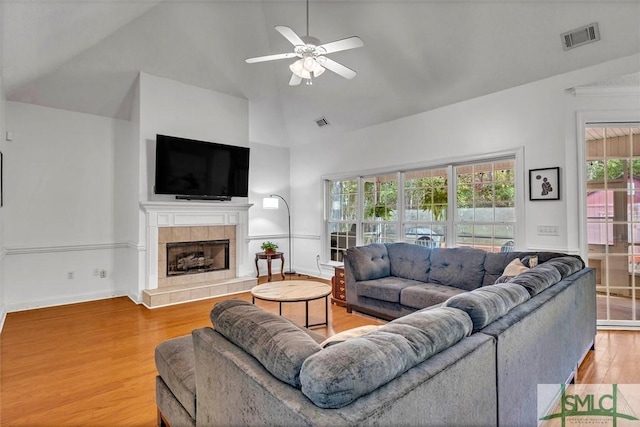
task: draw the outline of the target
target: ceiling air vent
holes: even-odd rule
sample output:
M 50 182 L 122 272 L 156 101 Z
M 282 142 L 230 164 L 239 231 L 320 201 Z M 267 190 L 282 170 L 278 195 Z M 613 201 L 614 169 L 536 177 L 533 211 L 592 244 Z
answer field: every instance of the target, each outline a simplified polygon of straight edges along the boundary
M 597 23 L 592 23 L 561 35 L 564 50 L 568 50 L 589 43 L 600 40 L 600 36 Z
M 319 127 L 323 127 L 329 125 L 329 123 L 325 117 L 321 117 L 323 118 L 316 119 L 315 121 L 318 126 Z

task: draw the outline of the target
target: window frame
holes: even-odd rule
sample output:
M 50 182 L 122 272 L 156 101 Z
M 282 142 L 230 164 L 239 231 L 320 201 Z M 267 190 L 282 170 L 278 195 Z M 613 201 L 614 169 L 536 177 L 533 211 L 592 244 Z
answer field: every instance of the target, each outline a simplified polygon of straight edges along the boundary
M 363 182 L 364 178 L 379 175 L 386 175 L 397 174 L 398 206 L 404 206 L 404 173 L 426 169 L 448 169 L 448 198 L 446 220 L 445 247 L 454 247 L 456 240 L 455 232 L 456 228 L 455 216 L 457 203 L 455 199 L 456 187 L 455 167 L 465 164 L 495 162 L 502 160 L 510 160 L 514 161 L 515 174 L 514 178 L 515 190 L 515 213 L 514 234 L 515 250 L 520 250 L 523 245 L 521 236 L 525 236 L 526 226 L 524 221 L 525 203 L 525 185 L 524 146 L 513 149 L 479 155 L 451 158 L 438 161 L 426 162 L 398 166 L 388 169 L 365 170 L 322 176 L 324 196 L 323 224 L 322 228 L 321 245 L 322 258 L 327 262 L 341 262 L 331 260 L 330 241 L 330 211 L 331 195 L 329 190 L 331 182 L 341 180 L 358 180 L 358 208 L 355 245 L 360 246 L 364 244 L 363 233 L 363 216 L 364 196 L 363 192 L 364 186 Z M 398 216 L 395 221 L 397 229 L 404 235 L 405 226 L 421 226 L 423 222 L 404 219 L 404 209 L 399 209 Z M 405 241 L 403 237 L 395 241 Z

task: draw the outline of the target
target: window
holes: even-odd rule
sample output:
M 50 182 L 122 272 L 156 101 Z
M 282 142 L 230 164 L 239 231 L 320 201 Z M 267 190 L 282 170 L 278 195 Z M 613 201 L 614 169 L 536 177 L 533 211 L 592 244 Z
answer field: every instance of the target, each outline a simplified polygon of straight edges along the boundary
M 362 244 L 391 242 L 396 240 L 397 228 L 396 222 L 398 215 L 398 178 L 397 174 L 388 174 L 363 178 L 364 209 L 363 210 L 363 235 Z
M 358 212 L 358 179 L 329 181 L 329 192 L 328 226 L 330 250 L 330 259 L 336 261 L 342 261 L 343 255 L 347 248 L 356 245 L 356 236 Z
M 510 160 L 462 165 L 455 167 L 456 183 L 456 216 L 455 221 L 456 237 L 455 246 L 468 246 L 480 248 L 491 252 L 508 251 L 513 249 L 515 237 L 515 161 Z
M 515 239 L 516 203 L 516 188 L 515 159 L 511 158 L 474 163 L 454 164 L 403 172 L 398 171 L 369 176 L 354 177 L 347 179 L 326 181 L 329 211 L 327 226 L 330 260 L 341 261 L 347 248 L 358 245 L 402 241 L 434 248 L 452 246 L 471 246 L 494 252 L 513 250 Z
M 439 169 L 415 171 L 404 173 L 404 241 L 426 246 L 433 248 L 446 246 L 448 202 L 448 171 L 445 167 Z

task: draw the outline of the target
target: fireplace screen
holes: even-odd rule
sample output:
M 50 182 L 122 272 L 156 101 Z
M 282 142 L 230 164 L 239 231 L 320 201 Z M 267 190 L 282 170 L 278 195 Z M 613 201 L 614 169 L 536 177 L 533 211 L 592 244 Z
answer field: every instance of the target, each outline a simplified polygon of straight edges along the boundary
M 215 240 L 213 241 L 181 242 L 179 243 L 167 243 L 167 277 L 172 276 L 201 273 L 229 269 L 229 240 Z

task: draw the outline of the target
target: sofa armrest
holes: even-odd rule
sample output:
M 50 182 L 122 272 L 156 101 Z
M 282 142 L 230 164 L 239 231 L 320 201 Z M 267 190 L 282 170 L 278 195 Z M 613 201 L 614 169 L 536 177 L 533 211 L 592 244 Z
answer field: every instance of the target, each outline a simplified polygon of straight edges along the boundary
M 211 327 L 193 330 L 193 336 L 196 373 L 197 404 L 196 425 L 265 425 L 298 426 L 317 424 L 322 425 L 331 425 L 342 424 L 339 417 L 327 416 L 322 409 L 315 406 L 304 396 L 300 390 L 275 378 L 254 358 L 226 339 Z

